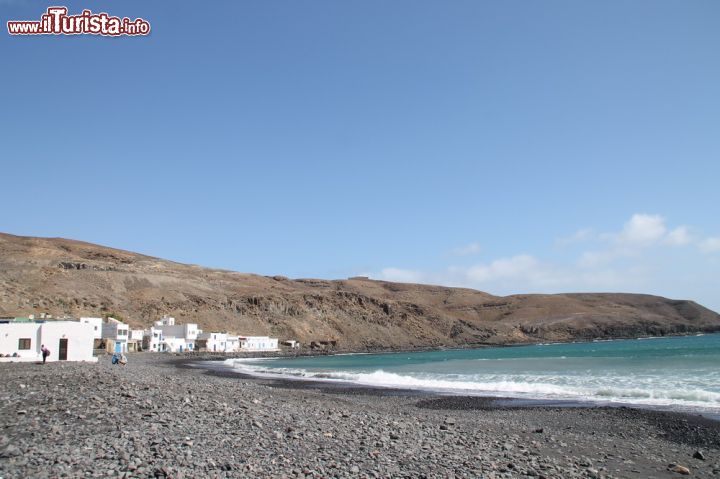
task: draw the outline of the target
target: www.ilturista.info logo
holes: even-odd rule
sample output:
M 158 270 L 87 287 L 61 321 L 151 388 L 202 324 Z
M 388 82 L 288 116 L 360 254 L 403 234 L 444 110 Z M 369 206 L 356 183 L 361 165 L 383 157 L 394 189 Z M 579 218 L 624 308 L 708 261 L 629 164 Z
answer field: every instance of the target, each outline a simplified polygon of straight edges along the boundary
M 40 21 L 7 21 L 9 35 L 67 35 L 88 34 L 108 36 L 126 36 L 146 35 L 150 34 L 150 23 L 142 18 L 132 20 L 126 17 L 122 18 L 111 16 L 104 12 L 96 14 L 87 9 L 78 15 L 67 15 L 68 9 L 64 7 L 48 7 L 46 13 L 42 15 Z

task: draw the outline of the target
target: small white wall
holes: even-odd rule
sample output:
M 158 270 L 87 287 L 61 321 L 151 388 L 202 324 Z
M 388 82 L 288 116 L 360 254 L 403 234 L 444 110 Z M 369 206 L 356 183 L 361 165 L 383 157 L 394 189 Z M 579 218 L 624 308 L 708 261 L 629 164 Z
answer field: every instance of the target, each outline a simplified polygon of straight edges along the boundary
M 41 323 L 0 323 L 0 352 L 4 355 L 18 353 L 19 358 L 34 359 L 41 359 L 40 352 L 40 329 Z M 31 338 L 30 350 L 18 350 L 20 338 Z M 6 360 L 10 360 L 13 358 L 2 358 Z
M 67 354 L 67 361 L 97 361 L 97 358 L 93 357 L 94 331 L 90 324 L 73 321 L 52 321 L 41 324 L 40 333 L 41 344 L 43 344 L 52 352 L 48 358 L 49 361 L 57 361 L 59 357 L 59 353 L 60 339 L 64 338 L 68 340 Z
M 0 352 L 7 354 L 18 353 L 19 358 L 2 358 L 3 362 L 12 361 L 41 361 L 42 357 L 40 351 L 41 345 L 45 345 L 51 353 L 47 361 L 58 361 L 59 355 L 60 339 L 68 339 L 67 356 L 67 361 L 97 361 L 97 358 L 93 357 L 94 330 L 91 324 L 74 321 L 47 321 L 45 322 L 19 323 L 0 324 Z M 18 350 L 19 338 L 31 338 L 30 350 Z

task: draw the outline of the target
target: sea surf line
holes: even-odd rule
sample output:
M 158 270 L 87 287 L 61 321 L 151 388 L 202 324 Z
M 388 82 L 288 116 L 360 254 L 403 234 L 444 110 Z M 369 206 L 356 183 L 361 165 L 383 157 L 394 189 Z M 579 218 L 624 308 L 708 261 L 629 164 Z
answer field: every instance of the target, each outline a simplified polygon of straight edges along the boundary
M 623 340 L 474 349 L 291 358 L 226 360 L 225 365 L 243 373 L 262 376 L 351 383 L 367 386 L 423 390 L 449 394 L 478 395 L 549 400 L 567 400 L 600 404 L 632 405 L 720 415 L 720 333 L 707 335 L 657 338 L 653 340 Z

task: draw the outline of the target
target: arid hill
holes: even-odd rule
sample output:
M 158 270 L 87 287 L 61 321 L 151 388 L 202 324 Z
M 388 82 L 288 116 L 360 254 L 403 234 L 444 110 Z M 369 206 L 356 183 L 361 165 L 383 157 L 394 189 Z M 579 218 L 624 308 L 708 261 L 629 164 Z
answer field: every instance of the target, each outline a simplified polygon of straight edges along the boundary
M 267 277 L 188 265 L 73 240 L 24 237 L 0 234 L 0 316 L 46 313 L 55 315 L 120 317 L 135 326 L 147 326 L 164 314 L 175 316 L 179 322 L 196 322 L 205 330 L 229 331 L 244 334 L 264 334 L 307 342 L 315 340 L 337 340 L 339 348 L 352 350 L 524 343 L 720 331 L 720 315 L 691 301 L 668 299 L 651 295 L 603 293 L 495 296 L 475 290 L 357 279 L 343 280 L 289 279 L 281 276 Z

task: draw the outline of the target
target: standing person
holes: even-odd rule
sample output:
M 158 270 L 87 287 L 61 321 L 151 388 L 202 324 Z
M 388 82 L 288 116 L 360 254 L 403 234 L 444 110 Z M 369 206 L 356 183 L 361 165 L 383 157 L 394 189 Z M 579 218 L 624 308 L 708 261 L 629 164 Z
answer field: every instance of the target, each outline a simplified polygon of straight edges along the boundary
M 47 357 L 50 355 L 50 350 L 48 349 L 43 345 L 41 345 L 41 350 L 43 362 L 44 365 L 46 362 Z

